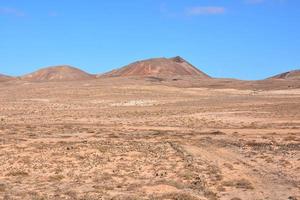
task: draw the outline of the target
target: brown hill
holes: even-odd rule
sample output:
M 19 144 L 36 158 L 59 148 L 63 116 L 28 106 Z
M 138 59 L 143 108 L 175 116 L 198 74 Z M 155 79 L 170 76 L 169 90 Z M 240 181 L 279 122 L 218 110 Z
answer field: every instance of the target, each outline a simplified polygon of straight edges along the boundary
M 175 57 L 170 59 L 164 58 L 157 58 L 139 61 L 128 65 L 116 70 L 111 71 L 102 75 L 108 77 L 117 77 L 140 76 L 196 76 L 204 78 L 211 78 L 207 75 L 182 58 L 180 57 Z
M 13 77 L 1 74 L 0 75 L 0 82 L 3 82 L 8 81 L 13 79 Z
M 95 78 L 95 76 L 87 73 L 79 69 L 67 65 L 64 65 L 60 66 L 55 66 L 44 68 L 32 73 L 19 77 L 23 80 L 32 81 L 66 81 L 85 80 Z
M 268 78 L 271 79 L 281 79 L 292 80 L 296 80 L 294 79 L 298 80 L 299 79 L 300 81 L 300 70 L 295 70 L 291 71 L 279 74 L 275 76 Z

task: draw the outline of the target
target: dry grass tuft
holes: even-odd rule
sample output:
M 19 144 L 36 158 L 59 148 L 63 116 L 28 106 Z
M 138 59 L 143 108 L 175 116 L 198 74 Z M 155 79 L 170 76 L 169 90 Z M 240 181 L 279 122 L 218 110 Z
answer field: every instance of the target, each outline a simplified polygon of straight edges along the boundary
M 226 187 L 233 187 L 242 189 L 246 189 L 253 190 L 254 188 L 251 182 L 246 179 L 237 179 L 239 180 L 224 181 L 222 185 Z

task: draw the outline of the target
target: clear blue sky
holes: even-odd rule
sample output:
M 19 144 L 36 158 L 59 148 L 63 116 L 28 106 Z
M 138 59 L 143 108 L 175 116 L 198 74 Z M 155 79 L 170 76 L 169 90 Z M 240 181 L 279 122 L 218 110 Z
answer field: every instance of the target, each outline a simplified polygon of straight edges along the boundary
M 211 76 L 220 77 L 230 77 L 244 79 L 261 79 L 277 73 L 300 68 L 300 0 L 108 0 L 0 0 L 0 73 L 12 75 L 20 75 L 31 72 L 42 67 L 61 64 L 68 64 L 78 67 L 91 73 L 99 73 L 120 67 L 136 60 L 154 57 L 169 57 L 180 55 Z

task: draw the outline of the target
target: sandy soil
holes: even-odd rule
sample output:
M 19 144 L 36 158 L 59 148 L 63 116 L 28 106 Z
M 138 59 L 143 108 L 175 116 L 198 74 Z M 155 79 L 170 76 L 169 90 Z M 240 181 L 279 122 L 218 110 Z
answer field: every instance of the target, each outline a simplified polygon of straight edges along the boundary
M 0 199 L 150 199 L 165 199 L 192 200 L 196 199 L 247 200 L 293 200 L 300 199 L 300 89 L 259 90 L 248 87 L 235 89 L 223 88 L 182 88 L 169 84 L 164 85 L 147 81 L 136 84 L 127 80 L 116 82 L 111 79 L 76 82 L 44 83 L 29 83 L 21 82 L 0 84 Z

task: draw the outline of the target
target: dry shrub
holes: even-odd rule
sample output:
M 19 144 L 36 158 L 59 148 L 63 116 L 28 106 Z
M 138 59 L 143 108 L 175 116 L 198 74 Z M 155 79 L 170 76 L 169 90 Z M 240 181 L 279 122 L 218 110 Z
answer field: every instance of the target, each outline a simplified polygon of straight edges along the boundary
M 186 193 L 171 193 L 164 195 L 160 198 L 158 199 L 165 199 L 180 200 L 196 200 L 200 199 L 196 197 Z
M 50 176 L 49 179 L 51 181 L 60 181 L 65 178 L 64 177 L 63 175 L 52 175 L 54 176 Z
M 12 171 L 5 175 L 8 176 L 29 176 L 29 174 L 27 172 L 19 170 L 15 170 L 17 171 Z
M 4 192 L 6 188 L 6 185 L 4 183 L 0 183 L 0 192 Z
M 234 187 L 242 189 L 252 189 L 250 190 L 254 189 L 254 188 L 251 182 L 246 179 L 239 179 L 237 180 L 225 181 L 223 182 L 223 186 L 230 187 Z

